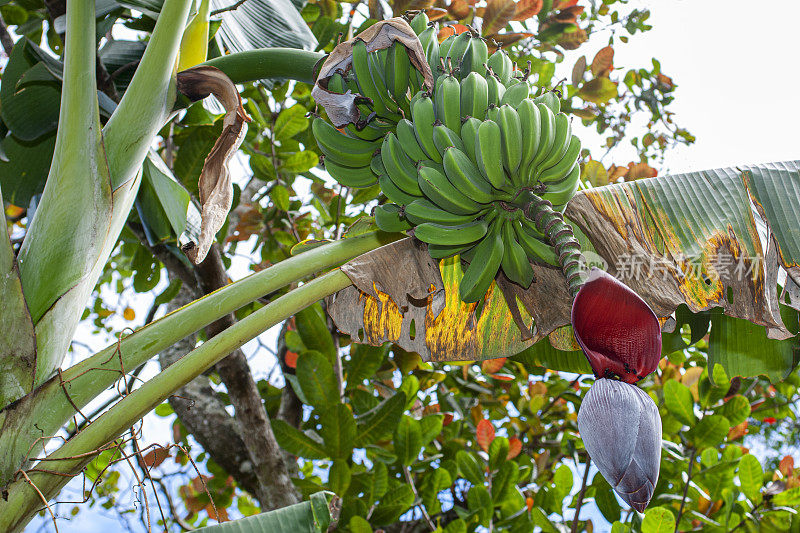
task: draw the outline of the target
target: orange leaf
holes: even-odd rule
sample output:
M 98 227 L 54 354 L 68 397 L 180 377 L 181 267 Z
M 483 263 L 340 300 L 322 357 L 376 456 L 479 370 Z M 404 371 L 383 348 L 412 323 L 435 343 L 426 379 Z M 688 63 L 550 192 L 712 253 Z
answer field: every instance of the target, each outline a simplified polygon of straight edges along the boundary
M 778 469 L 785 477 L 792 477 L 794 468 L 794 460 L 792 456 L 787 455 L 780 461 Z
M 591 64 L 591 71 L 596 77 L 603 76 L 607 76 L 613 68 L 613 61 L 614 51 L 611 46 L 606 46 L 597 52 Z
M 674 84 L 671 78 L 667 76 L 662 74 L 657 74 L 657 80 L 663 91 L 664 90 L 670 90 L 674 88 Z
M 511 437 L 509 440 L 509 450 L 507 455 L 507 459 L 509 460 L 513 459 L 519 455 L 522 449 L 522 442 L 519 438 L 515 437 Z
M 608 170 L 608 179 L 609 183 L 615 182 L 618 178 L 626 176 L 628 169 L 627 167 L 612 165 Z
M 437 35 L 437 39 L 438 39 L 440 43 L 447 39 L 447 38 L 456 35 L 455 27 L 449 25 L 447 26 L 442 26 Z
M 634 164 L 632 161 L 628 166 L 628 171 L 626 174 L 626 181 L 631 181 L 644 178 L 651 178 L 657 176 L 657 170 L 651 167 L 646 163 L 641 162 Z
M 444 17 L 448 14 L 447 10 L 440 8 L 432 8 L 425 11 L 428 16 L 430 21 L 435 21 L 440 19 Z
M 507 358 L 502 358 L 490 359 L 484 360 L 481 364 L 481 368 L 484 373 L 491 374 L 497 373 L 502 368 Z
M 520 0 L 516 5 L 516 9 L 514 17 L 512 20 L 517 21 L 524 21 L 538 14 L 542 8 L 543 0 Z
M 533 498 L 529 497 L 527 498 L 526 499 L 526 506 L 528 511 L 530 512 L 534 504 L 534 502 Z
M 298 354 L 294 352 L 288 351 L 287 351 L 285 355 L 285 359 L 286 365 L 290 368 L 296 368 L 297 361 L 298 357 Z
M 491 43 L 492 39 L 504 47 L 506 47 L 523 39 L 529 38 L 534 36 L 535 34 L 531 33 L 521 32 L 510 32 L 512 33 L 494 34 L 488 37 Z
M 494 374 L 490 374 L 491 377 L 499 381 L 504 381 L 506 382 L 513 381 L 516 377 L 510 374 L 502 374 L 496 373 Z
M 123 312 L 123 316 L 126 320 L 130 321 L 135 319 L 135 312 L 132 308 L 128 307 L 126 307 Z
M 443 422 L 443 426 L 448 426 L 453 421 L 454 417 L 453 413 L 445 413 L 444 416 Z
M 731 441 L 744 437 L 748 432 L 748 423 L 749 422 L 745 421 L 731 428 L 728 434 L 728 440 Z
M 20 217 L 25 211 L 24 208 L 9 204 L 7 208 L 5 209 L 5 213 L 7 217 L 12 219 Z
M 448 11 L 454 19 L 459 20 L 467 17 L 470 13 L 470 5 L 464 0 L 452 0 L 448 7 Z
M 494 438 L 495 432 L 493 425 L 489 420 L 483 419 L 477 424 L 476 433 L 476 441 L 483 450 L 488 452 L 488 449 L 490 444 Z
M 559 11 L 577 5 L 578 0 L 556 0 L 553 4 L 551 9 L 554 11 Z
M 575 31 L 562 33 L 557 43 L 566 50 L 574 50 L 580 47 L 580 45 L 587 41 L 588 37 L 586 31 L 578 27 Z
M 584 6 L 572 6 L 574 7 L 569 7 L 560 11 L 551 17 L 551 21 L 556 23 L 567 24 L 576 24 L 577 18 L 584 10 Z
M 535 381 L 529 383 L 528 388 L 528 392 L 531 397 L 538 395 L 544 396 L 547 392 L 547 386 L 541 381 Z
M 140 466 L 151 468 L 159 466 L 164 460 L 170 456 L 170 452 L 168 448 L 156 447 L 158 448 L 154 448 L 143 456 L 139 457 L 138 460 Z
M 513 18 L 516 12 L 516 3 L 512 0 L 488 0 L 485 12 L 483 18 L 483 31 L 484 35 L 491 35 L 497 33 L 505 27 Z

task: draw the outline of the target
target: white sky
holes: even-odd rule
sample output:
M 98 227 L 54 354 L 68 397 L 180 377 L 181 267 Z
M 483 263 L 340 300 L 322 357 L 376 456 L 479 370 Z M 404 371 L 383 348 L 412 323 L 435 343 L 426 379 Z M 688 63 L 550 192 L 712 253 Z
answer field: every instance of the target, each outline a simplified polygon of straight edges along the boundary
M 796 24 L 800 17 L 800 2 L 782 1 L 763 6 L 741 0 L 643 0 L 631 2 L 630 6 L 651 8 L 652 14 L 648 22 L 654 28 L 647 33 L 634 35 L 628 44 L 616 43 L 614 63 L 618 80 L 628 68 L 650 67 L 652 56 L 660 60 L 663 73 L 671 77 L 678 87 L 674 94 L 675 100 L 668 108 L 676 113 L 675 120 L 698 138 L 694 145 L 671 150 L 659 170 L 659 175 L 727 166 L 796 159 L 800 158 L 797 144 L 800 139 L 800 107 L 793 100 L 794 92 L 800 84 L 800 72 L 795 68 L 793 54 L 797 47 Z M 120 526 L 117 521 L 84 507 L 73 521 L 58 521 L 61 532 L 110 530 Z M 563 67 L 567 77 L 577 57 L 585 54 L 590 61 L 596 51 L 607 43 L 607 35 L 594 35 L 591 42 L 568 54 Z M 164 422 L 151 416 L 145 427 L 150 441 L 164 441 L 158 435 L 165 431 Z M 596 147 L 603 141 L 596 135 L 585 135 L 584 142 L 597 157 L 603 153 Z M 595 518 L 595 531 L 607 531 L 608 525 L 599 523 L 595 509 L 586 508 L 584 515 Z M 611 162 L 624 165 L 635 157 L 632 148 L 629 153 L 621 153 Z M 52 530 L 37 518 L 26 531 Z M 137 309 L 137 324 L 144 318 L 145 305 Z

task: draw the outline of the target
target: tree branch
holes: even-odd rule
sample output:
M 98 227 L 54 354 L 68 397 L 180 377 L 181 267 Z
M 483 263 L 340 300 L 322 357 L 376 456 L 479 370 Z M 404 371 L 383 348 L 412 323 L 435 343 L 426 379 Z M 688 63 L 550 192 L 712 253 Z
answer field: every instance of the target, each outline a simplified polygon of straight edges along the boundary
M 696 448 L 693 448 L 690 455 L 687 475 L 687 479 L 685 484 L 680 506 L 676 522 L 676 527 L 675 532 L 677 533 L 679 530 L 680 522 L 684 509 L 688 492 L 688 490 L 692 475 L 693 465 L 696 456 L 697 450 Z
M 583 502 L 585 493 L 587 487 L 588 475 L 591 463 L 591 459 L 587 457 L 587 460 L 585 464 L 585 469 L 583 475 L 581 488 L 577 498 L 576 506 L 571 531 L 571 533 L 577 533 L 578 529 L 579 516 Z
M 1 14 L 0 17 L 0 41 L 7 56 L 10 56 L 13 49 L 14 43 L 8 31 L 4 21 Z

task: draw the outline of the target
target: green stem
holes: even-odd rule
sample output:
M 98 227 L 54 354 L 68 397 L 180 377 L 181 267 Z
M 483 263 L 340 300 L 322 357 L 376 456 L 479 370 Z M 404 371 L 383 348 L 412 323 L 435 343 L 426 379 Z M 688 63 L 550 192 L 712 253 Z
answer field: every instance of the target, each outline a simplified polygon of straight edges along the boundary
M 530 201 L 526 204 L 523 210 L 527 218 L 534 221 L 538 230 L 546 236 L 555 250 L 563 273 L 567 280 L 567 287 L 573 299 L 584 283 L 581 276 L 581 247 L 574 235 L 571 225 L 563 220 L 563 216 L 560 212 L 553 210 L 551 202 L 529 192 Z
M 54 435 L 79 410 L 122 377 L 122 370 L 131 371 L 170 345 L 258 298 L 321 270 L 340 264 L 366 252 L 398 239 L 404 235 L 372 232 L 323 245 L 281 262 L 267 269 L 237 281 L 189 304 L 125 337 L 120 341 L 71 367 L 16 403 L 0 428 L 0 486 L 6 484 L 30 455 L 35 455 L 47 443 L 40 437 Z M 36 427 L 29 422 L 36 421 Z
M 208 61 L 202 64 L 218 68 L 231 78 L 233 82 L 239 84 L 266 78 L 286 78 L 308 83 L 314 83 L 314 66 L 323 58 L 324 54 L 297 49 L 279 48 L 269 48 L 235 53 L 222 56 Z
M 118 437 L 138 420 L 165 400 L 176 390 L 186 384 L 233 351 L 263 332 L 317 301 L 351 285 L 351 280 L 338 268 L 288 293 L 243 319 L 198 347 L 121 400 L 82 431 L 46 458 L 42 467 L 50 472 L 28 471 L 29 479 L 47 499 L 54 497 L 68 481 L 95 456 L 94 452 Z M 18 531 L 26 525 L 42 505 L 41 499 L 31 485 L 24 478 L 14 482 L 8 489 L 8 500 L 0 500 L 0 531 Z
M 170 114 L 176 96 L 174 75 L 177 55 L 184 28 L 192 2 L 188 0 L 165 0 L 147 47 L 132 79 L 122 99 L 103 130 L 113 189 L 117 188 L 135 177 L 154 138 Z

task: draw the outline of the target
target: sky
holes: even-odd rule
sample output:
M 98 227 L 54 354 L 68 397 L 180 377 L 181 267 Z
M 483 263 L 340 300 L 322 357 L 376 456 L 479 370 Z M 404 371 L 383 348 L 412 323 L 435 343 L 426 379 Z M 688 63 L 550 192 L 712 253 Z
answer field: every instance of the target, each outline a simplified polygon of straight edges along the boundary
M 663 73 L 671 77 L 677 86 L 670 109 L 676 113 L 676 121 L 696 136 L 697 141 L 691 146 L 672 149 L 659 169 L 659 175 L 738 165 L 788 160 L 800 158 L 800 107 L 794 101 L 794 92 L 800 85 L 800 70 L 795 67 L 794 53 L 797 49 L 796 24 L 800 17 L 800 2 L 778 1 L 765 6 L 752 1 L 730 0 L 641 0 L 629 2 L 632 7 L 651 8 L 651 31 L 631 37 L 629 44 L 615 44 L 614 65 L 620 78 L 628 68 L 649 67 L 652 56 L 660 60 Z M 116 531 L 121 526 L 116 518 L 85 508 L 72 521 L 59 521 L 59 531 L 86 533 Z M 597 50 L 606 44 L 607 37 L 595 35 L 589 43 L 568 54 L 563 66 L 567 77 L 576 59 L 585 54 L 590 61 Z M 163 422 L 150 415 L 145 424 L 146 433 L 155 441 L 165 441 L 157 436 L 168 432 Z M 52 526 L 37 518 L 25 531 L 52 531 Z M 624 165 L 634 157 L 632 149 L 629 154 L 621 153 L 611 162 Z M 583 140 L 588 147 L 598 146 L 602 140 L 589 132 Z M 595 532 L 608 531 L 608 526 L 596 522 Z M 590 508 L 585 509 L 594 519 L 598 514 Z M 143 318 L 146 305 L 137 314 Z

